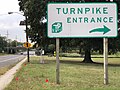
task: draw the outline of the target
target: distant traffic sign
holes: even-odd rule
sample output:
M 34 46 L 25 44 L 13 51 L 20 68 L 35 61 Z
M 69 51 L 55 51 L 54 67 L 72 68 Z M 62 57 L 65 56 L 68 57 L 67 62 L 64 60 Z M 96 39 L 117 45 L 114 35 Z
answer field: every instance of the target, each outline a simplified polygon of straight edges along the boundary
M 117 7 L 116 3 L 76 3 L 49 3 L 47 8 L 48 10 L 48 16 L 47 20 L 48 24 L 48 37 L 52 38 L 71 37 L 116 37 L 117 35 Z
M 30 48 L 31 46 L 31 44 L 27 42 L 22 45 L 26 48 Z

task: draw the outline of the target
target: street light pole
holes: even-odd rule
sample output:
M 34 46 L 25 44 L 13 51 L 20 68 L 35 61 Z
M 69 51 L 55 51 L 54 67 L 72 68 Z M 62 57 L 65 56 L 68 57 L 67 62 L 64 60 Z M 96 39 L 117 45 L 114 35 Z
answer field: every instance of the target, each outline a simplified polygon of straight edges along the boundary
M 24 14 L 17 12 L 8 12 L 8 14 L 12 14 L 15 13 L 19 14 L 23 16 L 25 16 L 25 20 L 26 32 L 26 43 L 27 41 L 28 42 L 28 20 L 26 13 L 24 11 Z M 29 48 L 28 48 L 27 49 L 27 58 L 28 62 L 30 62 L 29 59 Z M 27 48 L 28 46 L 28 43 L 27 44 Z
M 28 21 L 26 13 L 25 15 L 24 13 L 25 17 L 25 21 L 26 25 L 25 23 L 26 27 L 26 43 L 27 41 L 28 42 L 28 26 L 27 28 L 28 24 Z M 27 57 L 29 63 L 29 48 L 28 48 L 27 49 Z M 28 44 L 28 43 L 27 44 L 27 48 L 28 46 Z

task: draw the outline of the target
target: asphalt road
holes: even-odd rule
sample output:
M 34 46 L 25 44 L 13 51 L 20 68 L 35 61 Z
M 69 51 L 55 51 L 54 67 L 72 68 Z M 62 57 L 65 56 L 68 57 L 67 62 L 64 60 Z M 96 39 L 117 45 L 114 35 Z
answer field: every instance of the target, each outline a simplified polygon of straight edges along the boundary
M 23 55 L 6 55 L 4 56 L 0 56 L 0 67 L 9 66 L 7 65 L 12 65 L 20 61 L 26 57 Z

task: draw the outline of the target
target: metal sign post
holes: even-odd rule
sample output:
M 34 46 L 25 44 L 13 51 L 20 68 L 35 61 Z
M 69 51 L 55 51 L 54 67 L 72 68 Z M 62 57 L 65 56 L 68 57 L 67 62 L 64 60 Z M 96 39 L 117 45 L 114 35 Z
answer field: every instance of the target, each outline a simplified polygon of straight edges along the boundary
M 59 38 L 56 38 L 56 83 L 59 84 L 60 84 L 60 79 L 59 81 L 60 77 L 60 73 L 59 70 L 60 66 L 59 53 Z
M 104 46 L 104 84 L 107 85 L 109 83 L 108 78 L 108 38 L 104 38 L 103 40 Z M 112 2 L 113 2 L 113 0 L 109 0 Z
M 103 42 L 104 44 L 104 84 L 107 85 L 108 83 L 108 38 L 104 38 Z

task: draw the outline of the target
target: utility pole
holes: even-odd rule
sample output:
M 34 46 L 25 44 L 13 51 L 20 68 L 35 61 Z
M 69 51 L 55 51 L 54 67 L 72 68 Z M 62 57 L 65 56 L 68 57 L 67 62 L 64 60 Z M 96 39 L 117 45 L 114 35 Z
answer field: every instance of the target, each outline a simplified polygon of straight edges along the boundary
M 25 20 L 26 32 L 26 37 L 27 47 L 28 47 L 28 19 L 27 16 L 26 11 L 24 11 L 24 14 L 17 12 L 8 12 L 8 14 L 12 14 L 15 13 L 25 16 Z M 29 48 L 28 48 L 27 49 L 27 57 L 29 63 Z
M 16 48 L 17 46 L 17 34 L 16 36 Z
M 8 40 L 8 34 L 9 36 L 8 29 L 6 34 L 7 38 Z
M 7 40 L 6 39 L 7 43 L 7 53 L 9 53 L 8 44 L 8 34 L 9 36 L 8 29 L 6 34 Z
M 25 17 L 25 21 L 26 29 L 26 42 L 28 42 L 28 21 L 27 16 L 24 12 Z M 29 48 L 28 48 L 27 49 L 27 57 L 29 63 Z M 28 45 L 27 43 L 27 48 L 28 46 Z
M 15 52 L 17 53 L 18 49 L 17 48 L 17 34 L 16 37 L 16 48 Z

